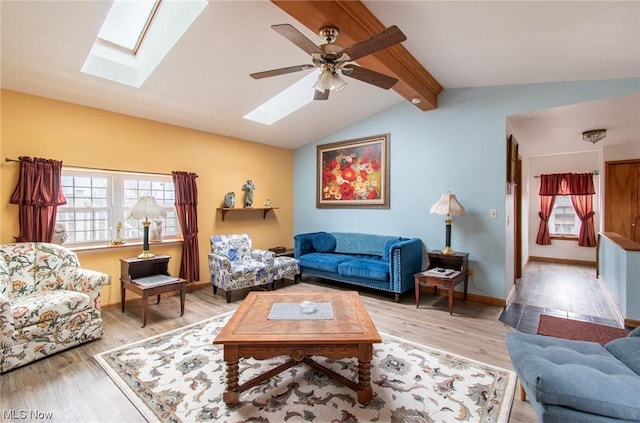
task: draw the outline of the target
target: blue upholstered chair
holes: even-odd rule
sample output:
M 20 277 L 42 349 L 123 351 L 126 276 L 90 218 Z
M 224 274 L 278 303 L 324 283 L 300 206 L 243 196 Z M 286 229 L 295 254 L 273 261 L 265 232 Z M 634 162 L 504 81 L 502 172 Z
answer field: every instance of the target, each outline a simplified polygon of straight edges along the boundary
M 273 290 L 273 267 L 275 254 L 270 251 L 252 248 L 252 241 L 249 234 L 232 234 L 228 235 L 214 235 L 210 237 L 211 247 L 211 252 L 208 257 L 214 296 L 219 288 L 225 291 L 226 301 L 231 303 L 231 291 L 257 286 L 265 285 Z

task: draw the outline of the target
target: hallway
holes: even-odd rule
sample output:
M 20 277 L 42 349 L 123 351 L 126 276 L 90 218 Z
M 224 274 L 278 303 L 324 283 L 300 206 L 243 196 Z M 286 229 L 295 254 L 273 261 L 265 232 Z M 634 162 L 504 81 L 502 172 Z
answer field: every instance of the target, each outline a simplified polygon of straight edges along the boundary
M 544 314 L 597 323 L 610 326 L 623 327 L 623 323 L 619 320 L 606 292 L 600 282 L 596 278 L 594 266 L 552 263 L 536 261 L 530 261 L 524 268 L 523 277 L 517 281 L 516 288 L 499 319 L 505 323 L 517 328 L 520 332 L 536 333 L 540 314 Z

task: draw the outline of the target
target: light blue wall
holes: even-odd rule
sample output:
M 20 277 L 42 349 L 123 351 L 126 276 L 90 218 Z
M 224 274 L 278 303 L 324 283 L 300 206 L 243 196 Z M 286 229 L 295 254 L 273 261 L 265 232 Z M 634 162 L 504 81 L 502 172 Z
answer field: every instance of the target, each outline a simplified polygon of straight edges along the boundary
M 443 216 L 429 214 L 429 207 L 448 191 L 454 192 L 467 211 L 467 215 L 455 217 L 452 234 L 452 249 L 470 253 L 470 265 L 476 273 L 469 286 L 470 292 L 495 298 L 505 298 L 505 217 L 506 116 L 526 112 L 627 94 L 640 91 L 640 79 L 541 84 L 445 90 L 440 94 L 438 109 L 424 113 L 406 101 L 400 104 L 338 132 L 296 150 L 294 156 L 294 233 L 317 231 L 349 231 L 422 238 L 426 250 L 443 248 L 445 239 Z M 390 133 L 390 209 L 316 209 L 316 145 L 386 133 Z M 489 209 L 498 209 L 498 219 L 489 219 Z M 349 95 L 346 90 L 338 95 Z

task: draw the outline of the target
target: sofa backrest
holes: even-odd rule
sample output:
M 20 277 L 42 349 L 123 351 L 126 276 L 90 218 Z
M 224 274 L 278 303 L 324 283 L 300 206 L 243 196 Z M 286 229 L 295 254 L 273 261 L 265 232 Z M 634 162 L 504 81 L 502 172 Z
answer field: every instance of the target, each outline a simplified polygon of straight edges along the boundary
M 358 233 L 331 232 L 336 241 L 336 245 L 334 252 L 338 253 L 357 254 L 375 255 L 382 256 L 387 242 L 391 240 L 396 241 L 401 239 L 400 237 Z
M 226 256 L 232 261 L 242 261 L 251 258 L 252 242 L 250 235 L 245 233 L 245 234 L 214 235 L 210 237 L 211 247 L 212 252 Z
M 61 277 L 69 267 L 80 267 L 76 254 L 64 247 L 56 244 L 37 242 L 25 242 L 0 245 L 0 293 L 9 298 L 32 294 L 37 291 L 41 291 L 66 288 L 65 278 Z

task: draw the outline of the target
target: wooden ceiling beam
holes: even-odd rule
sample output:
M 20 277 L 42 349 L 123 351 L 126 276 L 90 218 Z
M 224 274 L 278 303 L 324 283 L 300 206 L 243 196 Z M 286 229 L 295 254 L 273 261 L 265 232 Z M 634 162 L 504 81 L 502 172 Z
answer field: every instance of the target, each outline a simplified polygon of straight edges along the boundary
M 347 47 L 370 36 L 380 32 L 386 27 L 359 1 L 306 1 L 270 0 L 277 6 L 312 31 L 318 33 L 320 28 L 328 26 L 336 27 L 340 34 L 336 43 L 343 47 Z M 399 81 L 393 86 L 394 90 L 421 109 L 425 111 L 437 108 L 437 97 L 443 88 L 438 82 L 409 52 L 402 44 L 399 44 L 356 60 L 359 65 L 381 73 L 396 77 Z M 413 100 L 420 99 L 418 103 Z

